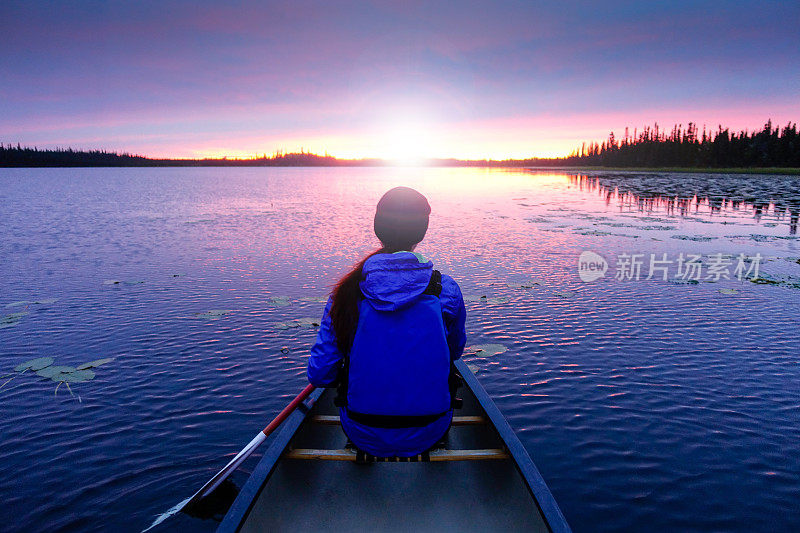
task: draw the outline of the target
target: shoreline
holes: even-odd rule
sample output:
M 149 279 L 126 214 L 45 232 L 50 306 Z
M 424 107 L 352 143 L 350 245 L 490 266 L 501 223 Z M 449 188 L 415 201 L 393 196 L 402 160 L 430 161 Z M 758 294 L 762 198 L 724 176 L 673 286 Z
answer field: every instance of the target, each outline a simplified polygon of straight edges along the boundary
M 800 175 L 800 168 L 796 167 L 732 167 L 726 168 L 684 167 L 612 167 L 590 166 L 562 166 L 558 167 L 526 167 L 532 170 L 562 170 L 632 172 L 644 172 L 693 173 L 716 174 L 751 174 L 774 175 L 782 175 L 793 176 Z
M 522 169 L 541 171 L 602 171 L 625 172 L 668 173 L 736 174 L 800 176 L 800 167 L 731 167 L 727 168 L 663 167 L 613 167 L 591 166 L 546 166 L 503 164 L 441 164 L 419 165 L 351 164 L 317 165 L 281 165 L 237 164 L 230 161 L 223 161 L 218 164 L 203 161 L 200 165 L 195 161 L 189 161 L 185 164 L 181 164 L 174 160 L 166 164 L 101 165 L 40 165 L 12 166 L 0 165 L 0 169 L 23 168 L 27 169 L 46 168 L 198 168 L 206 167 L 289 168 L 381 168 L 385 167 L 408 168 L 477 168 Z

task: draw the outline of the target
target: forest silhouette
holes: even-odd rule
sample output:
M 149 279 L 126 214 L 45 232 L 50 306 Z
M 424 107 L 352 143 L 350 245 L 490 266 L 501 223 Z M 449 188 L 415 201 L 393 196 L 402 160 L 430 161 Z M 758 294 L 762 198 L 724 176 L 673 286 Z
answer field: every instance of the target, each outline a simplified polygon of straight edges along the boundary
M 630 137 L 626 128 L 625 136 L 620 140 L 611 133 L 608 139 L 601 144 L 595 143 L 583 146 L 566 159 L 567 164 L 612 167 L 662 167 L 667 166 L 709 168 L 734 167 L 800 167 L 800 137 L 795 123 L 788 124 L 782 129 L 773 126 L 769 120 L 760 131 L 732 133 L 729 129 L 720 127 L 713 135 L 703 130 L 700 136 L 696 124 L 690 122 L 685 129 L 679 125 L 674 126 L 668 133 L 660 130 L 658 124 L 648 127 Z
M 696 124 L 676 125 L 667 132 L 655 124 L 629 135 L 628 127 L 620 140 L 612 132 L 603 143 L 592 142 L 583 145 L 568 156 L 559 158 L 539 158 L 492 160 L 433 159 L 427 162 L 432 166 L 551 167 L 569 166 L 588 167 L 651 168 L 673 167 L 705 169 L 726 168 L 800 168 L 800 135 L 794 122 L 780 128 L 768 121 L 761 130 L 733 132 L 721 126 L 712 133 L 705 131 L 699 132 Z M 0 143 L 0 167 L 85 167 L 218 166 L 383 166 L 391 163 L 378 159 L 339 159 L 329 155 L 319 155 L 303 151 L 286 153 L 279 151 L 270 156 L 265 155 L 243 158 L 161 159 L 126 153 L 119 154 L 102 150 L 40 149 Z

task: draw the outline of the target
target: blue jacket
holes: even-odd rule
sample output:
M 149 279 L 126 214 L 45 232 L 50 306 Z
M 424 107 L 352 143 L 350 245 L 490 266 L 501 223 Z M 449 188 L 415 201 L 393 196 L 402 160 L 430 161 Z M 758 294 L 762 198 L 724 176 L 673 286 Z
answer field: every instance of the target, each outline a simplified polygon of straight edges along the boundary
M 460 288 L 452 278 L 442 274 L 442 291 L 438 297 L 423 294 L 430 281 L 433 264 L 417 253 L 399 252 L 392 254 L 378 254 L 365 261 L 361 290 L 364 297 L 359 306 L 359 322 L 349 360 L 347 407 L 340 410 L 343 430 L 359 449 L 376 456 L 413 456 L 427 450 L 443 436 L 451 422 L 450 396 L 447 379 L 451 361 L 461 357 L 466 340 L 465 325 L 466 313 Z M 331 302 L 329 298 L 308 363 L 308 381 L 318 387 L 329 386 L 335 382 L 343 362 L 329 316 Z M 368 426 L 352 420 L 347 414 L 347 409 L 370 415 L 420 416 L 444 413 L 438 419 L 422 427 L 382 428 Z

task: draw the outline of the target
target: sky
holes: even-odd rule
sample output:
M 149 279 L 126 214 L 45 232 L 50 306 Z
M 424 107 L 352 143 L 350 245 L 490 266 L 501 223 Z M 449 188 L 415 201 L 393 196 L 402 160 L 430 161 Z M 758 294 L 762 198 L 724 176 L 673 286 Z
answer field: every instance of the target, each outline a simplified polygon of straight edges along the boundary
M 768 118 L 780 125 L 800 120 L 800 1 L 583 1 L 321 2 L 91 1 L 53 2 L 5 0 L 0 5 L 0 142 L 42 147 L 96 148 L 159 157 L 249 156 L 303 150 L 343 157 L 378 157 L 401 161 L 429 157 L 495 159 L 567 155 L 585 141 L 597 141 L 657 122 L 661 127 L 691 122 L 714 129 L 720 124 L 736 130 L 760 128 Z

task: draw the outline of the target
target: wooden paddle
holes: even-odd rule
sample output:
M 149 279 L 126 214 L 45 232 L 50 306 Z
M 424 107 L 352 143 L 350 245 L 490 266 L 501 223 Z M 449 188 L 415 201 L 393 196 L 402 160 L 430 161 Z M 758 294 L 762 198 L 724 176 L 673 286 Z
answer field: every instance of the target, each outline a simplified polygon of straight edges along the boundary
M 296 397 L 253 439 L 221 470 L 213 477 L 198 491 L 190 498 L 183 503 L 179 510 L 187 506 L 197 502 L 210 494 L 250 455 L 316 388 L 310 384 Z

